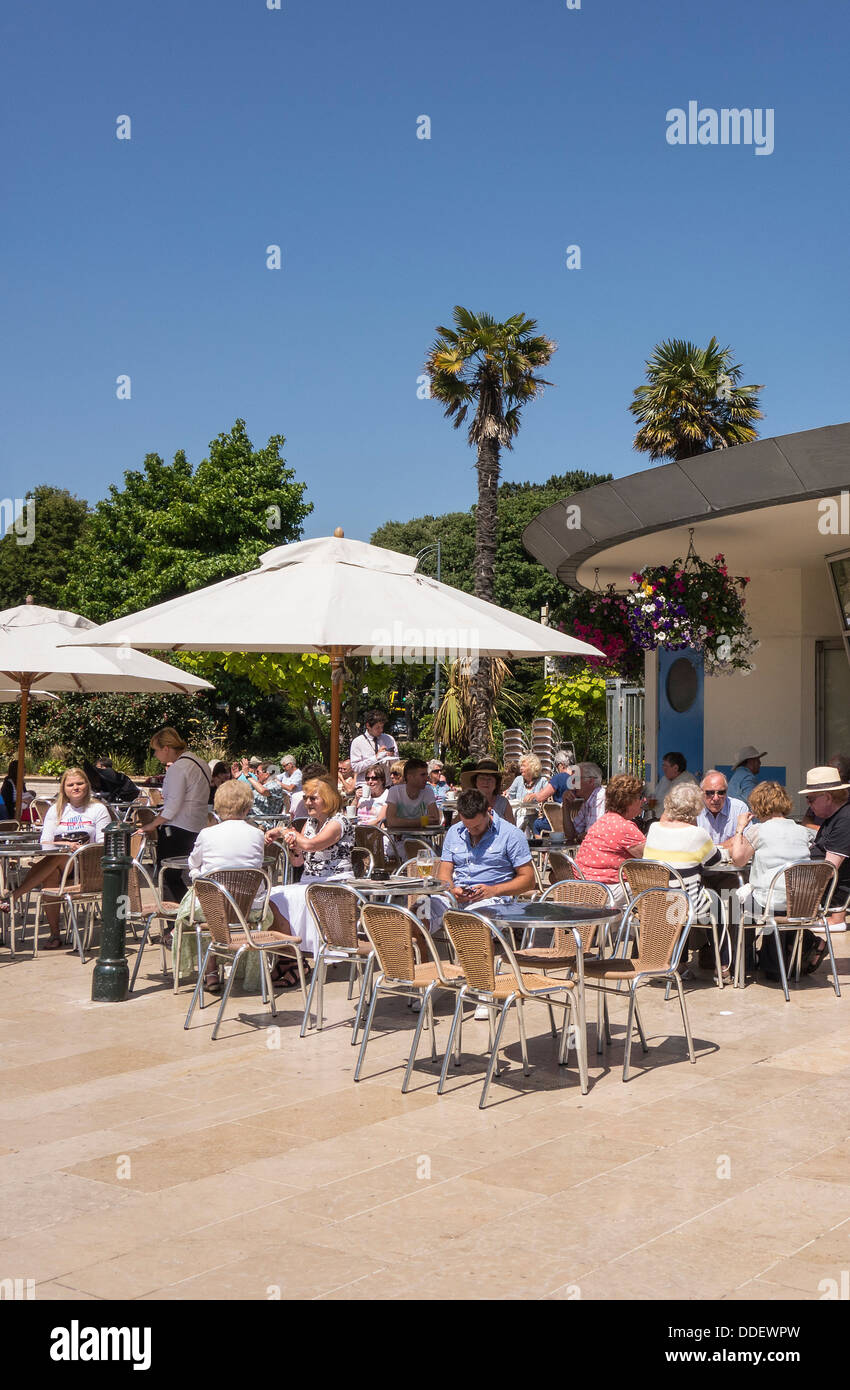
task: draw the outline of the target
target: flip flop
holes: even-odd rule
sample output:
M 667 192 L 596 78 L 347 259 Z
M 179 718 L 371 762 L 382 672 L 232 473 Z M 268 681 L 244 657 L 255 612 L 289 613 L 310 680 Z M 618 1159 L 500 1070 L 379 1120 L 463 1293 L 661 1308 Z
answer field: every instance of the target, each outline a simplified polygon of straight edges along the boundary
M 825 938 L 818 938 L 817 944 L 812 948 L 806 961 L 802 968 L 802 973 L 808 975 L 814 973 L 819 967 L 828 955 L 828 946 Z

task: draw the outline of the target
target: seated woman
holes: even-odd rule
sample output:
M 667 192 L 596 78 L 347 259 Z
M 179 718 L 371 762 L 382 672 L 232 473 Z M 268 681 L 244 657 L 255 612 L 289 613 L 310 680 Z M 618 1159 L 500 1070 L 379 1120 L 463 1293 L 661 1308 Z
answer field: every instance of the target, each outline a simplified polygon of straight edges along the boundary
M 488 809 L 492 809 L 499 818 L 515 825 L 514 813 L 507 798 L 501 791 L 506 774 L 494 759 L 483 758 L 474 766 L 461 773 L 461 786 L 463 791 L 474 789 L 480 791 L 487 801 Z
M 262 869 L 265 850 L 265 837 L 259 828 L 248 823 L 246 819 L 252 808 L 253 794 L 250 786 L 238 780 L 228 779 L 215 792 L 214 809 L 219 821 L 199 832 L 189 857 L 189 875 L 192 880 L 209 876 L 218 870 Z M 175 921 L 180 921 L 184 926 L 192 921 L 193 892 L 190 888 L 181 901 Z M 194 966 L 194 939 L 184 932 L 183 943 L 187 949 L 187 959 L 180 958 L 180 971 Z M 218 965 L 212 962 L 205 978 L 205 989 L 216 993 L 219 987 Z M 258 917 L 264 896 L 264 889 L 260 889 L 249 916 L 254 920 Z M 261 924 L 264 930 L 272 926 L 272 913 L 268 910 Z M 195 904 L 194 922 L 203 920 L 199 904 Z
M 361 784 L 362 793 L 357 803 L 357 820 L 359 824 L 374 825 L 382 824 L 386 816 L 387 804 L 388 773 L 386 764 L 377 762 L 367 769 L 365 776 L 365 783 Z
M 619 872 L 621 865 L 629 860 L 642 858 L 646 841 L 643 834 L 633 823 L 642 810 L 644 786 L 642 780 L 629 774 L 620 774 L 611 779 L 606 789 L 605 811 L 588 830 L 576 853 L 576 862 L 583 876 L 587 879 L 606 884 L 611 888 L 616 907 L 625 904 L 626 894 L 619 882 Z
M 266 840 L 270 842 L 284 840 L 294 864 L 303 862 L 304 871 L 299 883 L 273 888 L 269 901 L 274 915 L 274 928 L 301 938 L 303 954 L 315 956 L 321 943 L 306 903 L 306 888 L 312 882 L 343 882 L 354 877 L 351 859 L 355 825 L 342 813 L 340 796 L 336 788 L 323 779 L 315 778 L 304 783 L 303 795 L 307 813 L 307 819 L 302 833 L 292 829 L 274 828 L 267 833 Z
M 19 764 L 17 759 L 13 759 L 9 764 L 7 774 L 0 786 L 0 818 L 12 820 L 16 819 L 23 822 L 29 819 L 26 812 L 33 798 L 33 794 L 28 791 L 25 782 L 23 788 L 21 814 L 17 813 L 16 808 L 18 768 Z
M 755 916 L 761 915 L 767 904 L 768 888 L 774 875 L 785 866 L 809 861 L 816 831 L 789 819 L 792 803 L 784 788 L 775 781 L 755 785 L 749 800 L 751 812 L 740 815 L 730 854 L 735 867 L 751 864 L 749 883 L 737 891 L 744 910 Z M 825 937 L 819 937 L 804 963 L 808 974 L 818 967 L 828 952 Z M 772 897 L 772 911 L 783 914 L 786 909 L 785 879 L 779 878 Z
M 680 873 L 691 904 L 700 922 L 710 920 L 711 901 L 700 877 L 701 867 L 717 866 L 727 861 L 727 854 L 715 844 L 707 831 L 696 823 L 705 805 L 702 791 L 695 783 L 680 782 L 669 791 L 664 799 L 661 819 L 652 823 L 649 829 L 643 855 L 643 859 L 671 865 Z M 714 962 L 711 944 L 705 932 L 693 930 L 688 937 L 687 948 L 700 947 L 699 963 L 702 968 L 712 969 Z M 728 960 L 721 959 L 724 982 L 730 978 Z M 691 972 L 684 971 L 683 978 L 691 978 Z
M 103 844 L 105 828 L 112 823 L 109 811 L 101 802 L 94 800 L 90 783 L 82 769 L 73 767 L 63 772 L 56 801 L 46 811 L 40 839 L 41 846 L 47 853 L 29 868 L 19 886 L 0 903 L 0 910 L 9 911 L 12 904 L 38 887 L 59 887 L 66 862 L 67 854 L 49 853 L 54 849 L 70 842 L 77 849 L 78 844 L 64 840 L 65 834 L 86 832 L 90 844 Z M 46 902 L 43 909 L 51 932 L 45 949 L 58 950 L 61 946 L 60 931 L 61 903 Z

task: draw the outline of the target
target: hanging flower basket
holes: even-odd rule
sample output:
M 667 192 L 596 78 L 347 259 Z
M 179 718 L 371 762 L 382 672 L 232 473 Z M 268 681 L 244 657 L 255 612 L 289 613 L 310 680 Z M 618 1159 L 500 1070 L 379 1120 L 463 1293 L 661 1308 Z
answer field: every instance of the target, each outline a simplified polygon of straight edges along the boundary
M 632 639 L 642 650 L 690 648 L 703 652 L 706 673 L 712 675 L 750 672 L 753 668 L 750 658 L 758 644 L 746 616 L 744 592 L 749 578 L 729 576 L 724 554 L 717 554 L 712 561 L 705 561 L 695 553 L 692 540 L 685 562 L 676 559 L 670 565 L 645 567 L 629 578 L 635 590 L 625 597 Z
M 587 663 L 590 668 L 601 673 L 610 671 L 627 680 L 643 681 L 643 651 L 636 645 L 630 622 L 631 611 L 626 594 L 616 593 L 612 585 L 605 591 L 585 591 L 573 597 L 569 621 L 560 623 L 559 627 L 604 652 L 604 658 L 588 658 Z

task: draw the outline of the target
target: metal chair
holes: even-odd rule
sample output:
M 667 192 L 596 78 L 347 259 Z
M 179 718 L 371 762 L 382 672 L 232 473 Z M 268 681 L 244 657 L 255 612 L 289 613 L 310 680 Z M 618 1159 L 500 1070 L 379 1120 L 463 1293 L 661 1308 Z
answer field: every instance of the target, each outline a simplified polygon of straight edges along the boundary
M 163 974 L 167 971 L 165 952 L 166 946 L 164 935 L 167 923 L 173 922 L 178 910 L 178 904 L 163 901 L 152 875 L 137 857 L 133 859 L 128 878 L 128 892 L 129 906 L 127 918 L 128 925 L 142 927 L 142 937 L 136 956 L 129 987 L 129 994 L 134 990 L 145 947 L 148 943 L 151 925 L 155 921 L 160 921 L 163 935 L 160 941 Z
M 421 1007 L 401 1089 L 406 1092 L 410 1079 L 423 1028 L 428 1022 L 431 1030 L 431 1061 L 437 1060 L 432 997 L 435 989 L 456 990 L 462 978 L 459 968 L 441 961 L 428 933 L 422 933 L 418 923 L 411 913 L 401 907 L 371 904 L 361 907 L 361 920 L 378 966 L 378 972 L 374 977 L 362 1042 L 353 1079 L 359 1082 L 378 999 L 381 994 L 421 999 Z M 424 940 L 430 959 L 426 964 L 417 959 L 418 944 Z
M 534 947 L 534 937 L 539 928 L 531 927 L 526 929 L 521 948 L 514 952 L 518 963 L 524 969 L 543 971 L 573 968 L 576 958 L 574 931 L 556 925 L 552 930 L 552 943 L 545 947 Z M 613 894 L 607 884 L 579 881 L 567 881 L 551 885 L 541 896 L 539 901 L 573 905 L 614 908 Z M 608 940 L 608 919 L 603 918 L 596 922 L 583 923 L 577 927 L 583 955 L 587 956 L 595 948 L 600 956 Z M 597 942 L 600 925 L 603 929 L 601 947 Z
M 306 992 L 299 938 L 275 931 L 252 930 L 248 920 L 254 899 L 265 884 L 263 908 L 268 901 L 269 881 L 263 870 L 217 870 L 215 875 L 194 880 L 193 889 L 202 911 L 211 939 L 198 973 L 198 980 L 184 1025 L 188 1030 L 195 1006 L 202 997 L 204 977 L 210 959 L 229 962 L 231 966 L 211 1038 L 215 1040 L 235 978 L 237 964 L 245 953 L 253 950 L 259 953 L 261 986 L 264 1002 L 268 1002 L 272 1016 L 276 1016 L 275 995 L 269 969 L 269 956 L 287 954 L 294 950 L 304 993 Z
M 19 832 L 21 828 L 21 823 L 16 820 L 4 820 L 0 822 L 0 834 L 13 834 Z
M 825 934 L 836 996 L 841 996 L 828 918 L 831 900 L 837 884 L 838 872 L 834 865 L 822 861 L 797 863 L 777 870 L 770 881 L 764 910 L 753 924 L 757 933 L 772 932 L 776 947 L 778 967 L 786 1002 L 790 1000 L 781 935 L 782 931 L 794 931 L 796 935 L 791 958 L 792 968 L 796 960 L 796 979 L 799 980 L 803 929 L 815 929 Z M 778 883 L 784 877 L 785 883 L 786 909 L 784 914 L 774 912 L 773 901 Z M 743 923 L 739 931 L 735 966 L 737 979 L 741 980 L 745 930 Z
M 396 870 L 402 858 L 391 835 L 380 826 L 356 825 L 354 842 L 356 847 L 368 849 L 372 855 L 374 868 Z
M 366 878 L 370 877 L 375 866 L 374 859 L 371 851 L 363 847 L 356 847 L 352 848 L 351 855 L 352 867 L 356 877 L 361 878 Z
M 637 1006 L 636 989 L 653 978 L 664 978 L 677 986 L 690 1063 L 695 1063 L 693 1044 L 683 988 L 678 968 L 693 921 L 694 912 L 686 891 L 664 887 L 648 889 L 637 896 L 627 905 L 616 956 L 598 960 L 588 960 L 583 964 L 586 987 L 598 989 L 597 1053 L 602 1053 L 602 1016 L 607 994 L 616 995 L 623 982 L 629 989 L 629 1007 L 622 1080 L 628 1081 L 633 1030 L 636 1023 L 644 1052 L 649 1052 Z M 639 926 L 640 939 L 638 954 L 628 956 L 630 932 L 633 926 Z
M 564 1023 L 558 1055 L 559 1066 L 565 1064 L 571 1023 L 576 1041 L 582 1095 L 588 1088 L 582 945 L 579 932 L 573 931 L 575 947 L 575 979 L 557 979 L 522 969 L 507 938 L 495 925 L 479 914 L 449 910 L 444 916 L 444 925 L 454 948 L 464 979 L 460 985 L 438 1089 L 442 1094 L 448 1071 L 448 1065 L 456 1036 L 455 1066 L 460 1066 L 462 1015 L 463 1003 L 468 1000 L 485 1005 L 491 1012 L 490 1057 L 479 1106 L 483 1110 L 493 1075 L 499 1076 L 498 1053 L 509 1009 L 516 1004 L 524 1074 L 530 1073 L 524 1011 L 526 1003 L 535 1000 L 551 1006 L 564 1007 Z M 497 955 L 509 968 L 499 971 L 497 964 Z M 493 1031 L 493 1018 L 497 1012 L 499 1018 Z
M 687 892 L 681 873 L 674 866 L 658 861 L 630 860 L 621 865 L 619 879 L 630 901 L 649 889 L 674 888 L 682 892 Z M 724 986 L 718 927 L 722 928 L 721 937 L 728 937 L 728 929 L 719 893 L 702 884 L 700 890 L 711 903 L 711 916 L 707 923 L 696 918 L 693 925 L 711 929 L 715 960 L 716 982 L 721 990 Z M 665 1002 L 670 996 L 670 982 L 665 991 Z
M 328 965 L 349 963 L 350 971 L 348 998 L 350 999 L 355 972 L 359 969 L 363 974 L 351 1045 L 356 1042 L 365 998 L 368 990 L 372 964 L 372 948 L 358 933 L 362 898 L 355 890 L 343 884 L 308 884 L 305 895 L 307 907 L 315 923 L 321 942 L 314 960 L 314 967 L 300 1032 L 302 1039 L 309 1029 L 313 1002 L 316 997 L 316 1030 L 322 1031 L 324 990 Z
M 47 811 L 53 803 L 53 799 L 41 797 L 36 797 L 31 803 L 29 808 L 30 812 L 31 823 L 41 826 Z
M 95 910 L 101 904 L 103 887 L 103 845 L 83 845 L 71 854 L 64 865 L 59 886 L 55 888 L 43 885 L 34 890 L 36 898 L 36 910 L 34 926 L 34 957 L 37 953 L 38 934 L 43 900 L 59 901 L 65 909 L 81 962 L 85 964 L 85 954 L 92 934 Z M 84 935 L 80 933 L 77 915 L 77 907 L 85 909 L 86 923 Z
M 543 814 L 548 822 L 551 830 L 555 834 L 563 834 L 565 829 L 564 822 L 563 809 L 562 805 L 553 800 L 544 803 L 542 809 Z

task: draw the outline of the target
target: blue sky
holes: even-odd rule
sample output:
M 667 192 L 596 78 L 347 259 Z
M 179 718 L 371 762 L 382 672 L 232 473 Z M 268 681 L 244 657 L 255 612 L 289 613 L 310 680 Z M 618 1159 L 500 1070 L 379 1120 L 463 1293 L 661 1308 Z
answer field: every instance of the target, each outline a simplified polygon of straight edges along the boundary
M 458 303 L 502 317 L 522 309 L 560 346 L 548 373 L 555 386 L 527 410 L 517 448 L 503 459 L 505 478 L 539 480 L 574 467 L 625 474 L 647 465 L 632 451 L 633 421 L 626 408 L 656 340 L 672 336 L 732 344 L 747 382 L 763 383 L 764 436 L 847 420 L 848 344 L 847 9 L 827 0 L 717 0 L 707 7 L 674 0 L 585 0 L 573 11 L 561 0 L 377 0 L 373 3 L 237 0 L 139 0 L 134 3 L 41 3 L 6 8 L 2 89 L 4 179 L 0 486 L 8 496 L 47 481 L 96 501 L 149 451 L 203 458 L 210 439 L 243 416 L 256 443 L 284 433 L 287 459 L 315 505 L 304 535 L 328 535 L 336 524 L 364 539 L 382 521 L 468 507 L 475 499 L 474 455 L 434 402 L 417 399 L 417 377 L 436 328 Z M 668 145 L 665 112 L 695 99 L 703 107 L 773 108 L 776 149 Z M 582 270 L 565 269 L 567 245 L 581 246 Z M 266 269 L 267 245 L 281 245 L 283 269 Z M 116 400 L 116 377 L 131 375 L 132 399 Z M 132 139 L 116 140 L 116 117 L 131 116 Z M 431 140 L 416 139 L 417 116 L 431 117 Z

